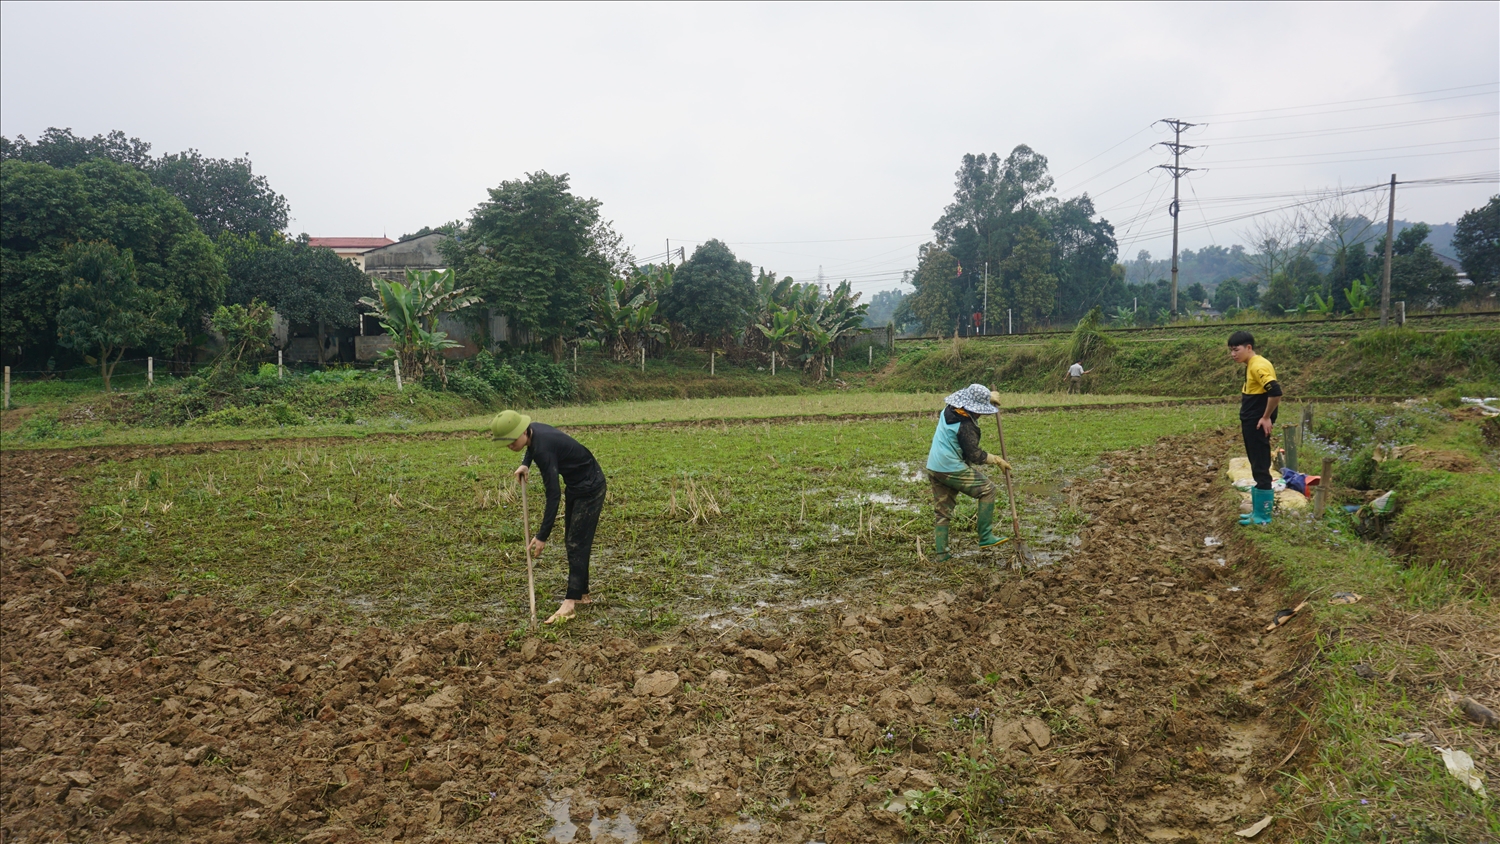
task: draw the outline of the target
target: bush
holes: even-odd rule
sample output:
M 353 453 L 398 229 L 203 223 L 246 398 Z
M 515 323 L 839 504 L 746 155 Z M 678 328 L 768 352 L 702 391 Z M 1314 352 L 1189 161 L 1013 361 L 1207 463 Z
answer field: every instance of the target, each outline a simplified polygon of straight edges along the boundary
M 486 380 L 461 368 L 450 371 L 446 389 L 456 394 L 479 404 L 487 406 L 493 403 L 495 399 L 495 391 Z
M 487 351 L 481 351 L 478 355 L 460 364 L 450 376 L 450 386 L 455 374 L 462 373 L 482 381 L 506 404 L 516 405 L 543 406 L 572 400 L 576 393 L 576 382 L 566 365 L 554 362 L 541 355 L 525 353 L 499 359 Z

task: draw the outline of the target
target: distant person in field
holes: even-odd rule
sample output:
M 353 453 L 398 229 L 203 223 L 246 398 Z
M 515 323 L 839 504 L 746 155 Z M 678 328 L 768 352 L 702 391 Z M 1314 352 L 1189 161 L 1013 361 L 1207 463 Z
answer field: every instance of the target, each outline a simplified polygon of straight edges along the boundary
M 518 479 L 526 479 L 533 463 L 541 473 L 546 495 L 544 513 L 530 544 L 532 554 L 537 557 L 543 552 L 552 531 L 562 493 L 558 478 L 566 483 L 565 542 L 569 571 L 565 596 L 558 610 L 544 622 L 551 624 L 574 617 L 578 604 L 590 604 L 590 557 L 596 529 L 605 499 L 606 479 L 598 462 L 587 448 L 554 427 L 532 421 L 530 417 L 507 409 L 496 416 L 492 423 L 492 438 L 516 452 L 525 451 L 521 465 L 513 472 Z
M 1092 372 L 1092 370 L 1085 370 L 1081 362 L 1076 362 L 1068 369 L 1069 383 L 1068 395 L 1076 393 L 1083 394 L 1082 377 Z
M 1233 333 L 1228 339 L 1229 354 L 1235 362 L 1246 366 L 1246 375 L 1239 414 L 1246 453 L 1255 483 L 1252 492 L 1252 513 L 1241 517 L 1241 524 L 1265 524 L 1271 522 L 1274 499 L 1271 470 L 1272 454 L 1272 436 L 1282 392 L 1271 362 L 1255 351 L 1253 334 L 1242 330 Z
M 1011 467 L 997 454 L 987 453 L 980 448 L 979 417 L 998 414 L 999 394 L 980 384 L 971 385 L 945 398 L 945 407 L 938 419 L 926 465 L 936 511 L 935 544 L 936 560 L 949 560 L 948 541 L 949 524 L 959 492 L 979 501 L 977 527 L 980 547 L 994 546 L 1006 541 L 993 534 L 993 523 L 997 494 L 997 486 L 975 467 L 983 465 L 995 465 L 1008 472 Z

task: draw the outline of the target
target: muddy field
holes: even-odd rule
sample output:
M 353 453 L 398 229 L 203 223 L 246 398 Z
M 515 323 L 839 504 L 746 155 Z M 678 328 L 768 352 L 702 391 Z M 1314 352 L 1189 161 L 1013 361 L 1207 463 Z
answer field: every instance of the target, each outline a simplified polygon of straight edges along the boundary
M 106 456 L 82 451 L 3 454 L 3 711 L 0 715 L 0 769 L 5 841 L 824 841 L 1219 841 L 1266 814 L 1278 768 L 1299 745 L 1285 688 L 1300 630 L 1260 631 L 1283 600 L 1234 541 L 1221 464 L 1239 441 L 1221 432 L 1106 456 L 1104 473 L 1080 485 L 1079 504 L 1089 518 L 1075 553 L 1051 567 L 1028 573 L 975 567 L 968 589 L 911 597 L 910 605 L 839 608 L 794 629 L 734 627 L 631 640 L 590 636 L 584 618 L 564 643 L 516 638 L 468 624 L 358 630 L 292 612 L 266 617 L 234 605 L 142 587 L 93 586 L 74 578 L 77 501 L 64 470 Z M 1255 840 L 1283 840 L 1275 825 Z

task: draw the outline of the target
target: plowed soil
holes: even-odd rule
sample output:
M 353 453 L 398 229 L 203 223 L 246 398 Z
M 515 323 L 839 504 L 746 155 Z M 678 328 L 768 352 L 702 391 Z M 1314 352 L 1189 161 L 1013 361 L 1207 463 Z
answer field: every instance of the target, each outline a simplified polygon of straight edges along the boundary
M 1107 840 L 1218 841 L 1265 815 L 1275 771 L 1296 744 L 1277 682 L 1294 659 L 1296 624 L 1267 635 L 1260 629 L 1284 602 L 1232 540 L 1233 504 L 1224 493 L 1221 464 L 1238 440 L 1223 433 L 1106 456 L 1104 473 L 1079 485 L 1079 505 L 1091 518 L 1072 557 L 1032 573 L 977 569 L 962 593 L 914 596 L 911 605 L 841 609 L 816 627 L 682 631 L 666 640 L 591 637 L 585 616 L 563 643 L 516 639 L 467 625 L 351 629 L 292 612 L 265 617 L 231 605 L 143 586 L 90 584 L 72 575 L 83 560 L 71 546 L 77 503 L 67 469 L 121 453 L 8 452 L 3 455 L 3 708 L 0 712 L 0 771 L 5 841 L 696 841 Z M 936 789 L 952 795 L 934 817 L 919 797 Z M 1255 840 L 1280 840 L 1276 826 Z

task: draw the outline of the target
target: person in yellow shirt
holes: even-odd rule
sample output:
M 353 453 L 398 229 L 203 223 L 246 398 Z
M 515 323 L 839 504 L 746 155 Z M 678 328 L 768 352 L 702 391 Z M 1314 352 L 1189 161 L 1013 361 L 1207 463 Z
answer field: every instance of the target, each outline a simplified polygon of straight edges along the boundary
M 1240 413 L 1242 436 L 1256 486 L 1252 490 L 1252 513 L 1241 518 L 1241 524 L 1265 524 L 1271 522 L 1274 499 L 1271 471 L 1272 435 L 1282 391 L 1271 363 L 1255 351 L 1253 334 L 1242 330 L 1233 333 L 1228 339 L 1229 354 L 1235 362 L 1246 366 L 1246 380 L 1242 390 Z

